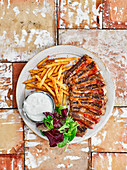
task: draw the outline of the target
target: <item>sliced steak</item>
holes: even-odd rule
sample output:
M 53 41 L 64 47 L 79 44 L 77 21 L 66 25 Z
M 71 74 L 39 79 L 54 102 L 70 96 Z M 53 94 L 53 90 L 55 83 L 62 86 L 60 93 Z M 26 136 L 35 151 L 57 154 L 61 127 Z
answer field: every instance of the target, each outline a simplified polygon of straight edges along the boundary
M 92 75 L 95 75 L 99 70 L 99 69 L 96 64 L 95 62 L 91 62 L 93 63 L 89 64 L 92 68 L 93 69 L 89 69 L 89 66 L 86 70 L 85 68 L 87 67 L 85 67 L 76 74 L 70 79 L 69 78 L 69 82 L 70 80 L 76 82 L 80 79 L 80 80 Z
M 90 102 L 94 102 L 95 100 L 102 101 L 103 99 L 104 105 L 107 101 L 107 96 L 103 96 L 91 93 L 86 93 L 86 95 L 81 94 L 83 95 L 80 94 L 82 93 L 71 93 L 70 95 L 70 99 L 71 101 L 82 100 L 89 100 Z
M 71 114 L 70 114 L 75 120 L 79 120 L 88 128 L 93 129 L 95 125 L 95 122 L 86 118 L 85 117 L 85 116 L 78 112 L 71 112 Z
M 81 114 L 86 118 L 89 120 L 94 122 L 95 124 L 99 122 L 100 120 L 100 116 L 99 116 L 92 112 L 86 109 L 88 111 L 83 111 L 83 109 L 81 108 L 79 108 L 79 111 L 75 111 L 75 107 L 74 109 L 73 106 L 70 113 L 71 116 L 73 114 L 71 112 L 77 112 Z
M 70 77 L 71 77 L 75 74 L 79 72 L 79 70 L 83 70 L 81 69 L 83 68 L 90 64 L 93 60 L 92 58 L 85 54 L 82 58 L 81 56 L 81 58 L 71 69 L 67 71 L 64 79 L 66 84 L 67 83 L 68 83 Z
M 69 90 L 72 91 L 74 93 L 80 93 L 84 94 L 89 93 L 99 94 L 101 91 L 103 95 L 104 94 L 106 90 L 105 91 L 105 86 L 101 87 L 97 87 L 99 86 L 95 84 L 93 85 L 86 86 L 89 88 L 85 89 L 78 89 L 75 87 L 73 87 Z
M 84 55 L 67 73 L 65 77 L 65 81 L 66 83 L 69 87 L 70 110 L 69 114 L 73 117 L 73 119 L 77 121 L 80 125 L 78 128 L 77 136 L 78 135 L 82 136 L 85 132 L 86 128 L 88 128 L 93 129 L 95 125 L 96 124 L 100 121 L 101 117 L 101 115 L 105 114 L 106 108 L 105 103 L 106 105 L 107 99 L 106 94 L 105 83 L 103 78 L 97 65 L 90 56 Z
M 86 83 L 87 84 L 94 80 L 100 80 L 104 82 L 104 80 L 99 72 L 93 75 L 91 75 L 82 79 L 78 78 L 79 79 L 74 79 L 74 83 L 79 84 L 85 83 L 84 84 Z

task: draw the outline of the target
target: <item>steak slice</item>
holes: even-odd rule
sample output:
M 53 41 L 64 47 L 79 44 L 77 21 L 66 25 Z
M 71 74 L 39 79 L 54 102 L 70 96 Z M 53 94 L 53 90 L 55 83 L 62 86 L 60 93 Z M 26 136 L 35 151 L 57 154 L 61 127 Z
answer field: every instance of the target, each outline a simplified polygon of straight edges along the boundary
M 80 79 L 80 80 L 92 75 L 95 75 L 99 70 L 99 69 L 94 61 L 90 64 L 89 65 L 91 66 L 86 69 L 86 67 L 82 68 L 82 70 L 81 70 L 77 73 L 70 79 L 69 78 L 69 82 L 70 80 L 76 82 Z
M 96 125 L 100 120 L 100 116 L 99 116 L 92 112 L 86 109 L 88 111 L 83 111 L 82 107 L 81 109 L 80 107 L 79 110 L 74 107 L 73 106 L 70 113 L 71 116 L 73 114 L 71 112 L 77 112 L 81 114 L 86 118 L 91 121 L 93 121 Z M 75 111 L 75 110 L 76 110 L 77 111 Z
M 71 101 L 82 100 L 80 99 L 85 100 L 89 100 L 91 102 L 95 102 L 93 101 L 98 100 L 99 101 L 104 100 L 104 103 L 108 102 L 107 101 L 107 96 L 103 96 L 95 94 L 90 93 L 86 93 L 86 95 L 81 94 L 83 95 L 80 94 L 82 93 L 71 93 L 70 95 L 70 99 Z
M 88 93 L 92 93 L 96 94 L 102 92 L 100 93 L 104 94 L 106 90 L 105 87 L 106 86 L 101 87 L 97 87 L 99 86 L 95 84 L 93 85 L 86 86 L 89 87 L 87 89 L 83 89 L 82 87 L 82 89 L 78 89 L 75 87 L 76 88 L 72 87 L 73 88 L 69 90 L 72 91 L 74 93 L 84 93 L 84 94 Z
M 95 122 L 86 118 L 85 117 L 85 116 L 78 112 L 71 112 L 70 115 L 76 120 L 80 120 L 85 126 L 86 127 L 92 129 L 94 128 L 95 124 Z
M 100 82 L 96 84 L 90 84 L 86 86 L 82 86 L 78 87 L 75 85 L 71 87 L 71 89 L 74 93 L 76 90 L 79 90 L 84 93 L 84 91 L 88 93 L 89 92 L 92 90 L 93 90 L 104 87 L 105 85 L 106 84 L 101 84 Z
M 68 82 L 70 77 L 71 77 L 78 72 L 80 71 L 78 70 L 80 70 L 92 62 L 94 60 L 92 58 L 85 54 L 82 58 L 81 56 L 81 59 L 72 67 L 71 68 L 71 69 L 66 72 L 65 79 L 64 79 L 67 84 Z
M 85 84 L 86 83 L 87 84 L 94 80 L 100 80 L 104 82 L 104 80 L 100 73 L 97 72 L 95 75 L 91 75 L 82 79 L 79 78 L 77 79 L 72 80 L 75 82 L 73 83 L 80 84 L 84 83 Z
M 82 137 L 86 134 L 87 130 L 87 129 L 83 123 L 81 121 L 73 119 L 76 121 L 78 121 L 76 122 L 80 125 L 77 127 L 77 131 L 76 136 L 78 136 Z
M 73 109 L 71 108 L 76 109 L 74 110 L 78 112 L 79 110 L 80 107 L 83 111 L 84 110 L 86 109 L 92 112 L 97 115 L 104 115 L 105 113 L 106 108 L 105 105 L 99 105 L 98 107 L 98 103 L 84 102 L 79 102 L 78 100 L 78 104 L 75 100 L 75 103 L 72 104 L 71 102 L 70 108 Z

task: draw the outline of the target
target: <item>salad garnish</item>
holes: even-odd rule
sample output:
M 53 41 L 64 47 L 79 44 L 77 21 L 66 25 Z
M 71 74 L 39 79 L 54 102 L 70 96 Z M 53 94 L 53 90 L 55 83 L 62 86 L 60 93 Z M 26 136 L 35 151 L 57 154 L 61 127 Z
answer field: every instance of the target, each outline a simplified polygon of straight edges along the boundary
M 40 130 L 42 135 L 47 136 L 47 137 L 49 140 L 50 147 L 54 147 L 58 145 L 59 148 L 63 147 L 67 144 L 73 140 L 77 132 L 77 127 L 80 125 L 75 121 L 74 121 L 72 117 L 68 115 L 68 109 L 61 105 L 55 107 L 55 112 L 53 114 L 48 112 L 44 112 L 43 114 L 47 117 L 42 120 L 42 125 L 47 127 L 47 131 L 44 130 L 38 127 L 40 126 L 40 127 L 42 126 L 41 123 L 37 124 L 37 126 Z

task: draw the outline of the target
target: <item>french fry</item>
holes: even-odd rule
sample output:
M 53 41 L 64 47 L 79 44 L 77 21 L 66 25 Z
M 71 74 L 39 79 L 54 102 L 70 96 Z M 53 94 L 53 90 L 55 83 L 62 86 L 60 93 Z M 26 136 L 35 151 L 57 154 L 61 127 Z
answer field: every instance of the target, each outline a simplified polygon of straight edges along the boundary
M 36 74 L 44 70 L 46 68 L 44 66 L 38 70 L 29 70 L 30 73 L 35 73 Z
M 70 69 L 71 69 L 72 66 L 67 66 L 65 67 L 64 67 L 62 72 L 66 71 Z
M 60 104 L 62 104 L 63 96 L 63 91 L 61 90 L 61 86 L 59 89 L 60 99 Z M 60 79 L 60 83 L 63 84 L 63 76 L 61 76 Z
M 33 78 L 24 82 L 23 83 L 23 84 L 27 84 L 35 81 L 35 78 Z
M 55 66 L 49 71 L 48 76 L 49 77 L 50 77 L 56 68 L 56 66 Z
M 41 78 L 43 78 L 47 71 L 47 69 L 44 69 L 42 73 L 41 71 Z
M 38 73 L 44 71 L 45 69 L 44 65 L 43 67 L 39 69 Z
M 45 80 L 47 76 L 49 71 L 50 71 L 51 68 L 49 68 L 45 74 L 42 79 L 38 85 L 39 88 L 43 85 Z
M 52 82 L 46 83 L 50 86 L 53 87 L 53 86 Z
M 33 78 L 35 78 L 39 81 L 41 81 L 41 79 L 38 75 L 34 75 Z
M 63 94 L 63 106 L 67 105 L 66 104 L 67 99 L 67 95 L 65 94 Z
M 44 63 L 48 60 L 49 56 L 48 56 L 40 62 L 38 63 L 37 68 L 38 68 Z
M 66 62 L 60 62 L 49 64 L 45 65 L 46 68 L 48 68 L 56 66 L 61 64 L 66 65 L 70 63 L 68 62 L 64 61 Z
M 57 77 L 58 75 L 58 73 L 53 73 L 52 76 L 49 77 Z
M 36 88 L 36 85 L 31 83 L 28 83 L 27 86 L 32 88 Z
M 26 87 L 24 88 L 28 89 L 32 89 L 34 88 L 26 85 Z
M 61 81 L 56 80 L 56 82 L 62 89 L 67 90 L 67 88 L 61 83 L 59 82 Z
M 58 74 L 58 81 L 60 79 L 62 72 L 62 70 L 63 66 L 61 64 Z
M 58 73 L 58 71 L 60 67 L 59 65 L 57 66 L 56 67 L 54 71 L 54 73 Z
M 59 98 L 58 87 L 57 87 L 55 78 L 52 78 L 52 82 L 54 87 L 55 93 L 59 104 Z
M 63 58 L 59 59 L 55 59 L 55 62 L 65 62 L 75 60 L 77 59 L 77 57 L 73 57 L 71 58 L 67 58 L 61 59 Z
M 55 96 L 55 94 L 49 86 L 45 83 L 44 84 L 45 88 L 54 96 Z
M 62 89 L 63 93 L 67 95 L 69 95 L 69 93 L 65 90 Z
M 56 97 L 57 96 L 53 97 L 55 104 L 58 108 L 59 105 Z
M 30 73 L 38 73 L 40 71 L 38 70 L 29 70 Z

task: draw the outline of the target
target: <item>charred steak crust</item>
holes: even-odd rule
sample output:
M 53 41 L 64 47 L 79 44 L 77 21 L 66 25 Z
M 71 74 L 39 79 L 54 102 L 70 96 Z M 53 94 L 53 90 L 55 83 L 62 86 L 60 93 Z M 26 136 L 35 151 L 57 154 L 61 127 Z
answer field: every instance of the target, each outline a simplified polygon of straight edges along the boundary
M 87 129 L 88 128 L 93 129 L 95 125 L 96 124 L 100 121 L 101 117 L 101 115 L 104 115 L 106 110 L 106 106 L 105 106 L 108 99 L 107 99 L 104 80 L 96 63 L 95 62 L 92 58 L 85 54 L 81 58 L 74 66 L 72 66 L 70 70 L 68 70 L 64 78 L 64 82 L 68 85 L 69 89 L 70 110 L 69 114 L 72 116 L 74 120 L 78 122 L 79 124 L 77 131 L 77 136 L 82 136 L 86 133 Z

